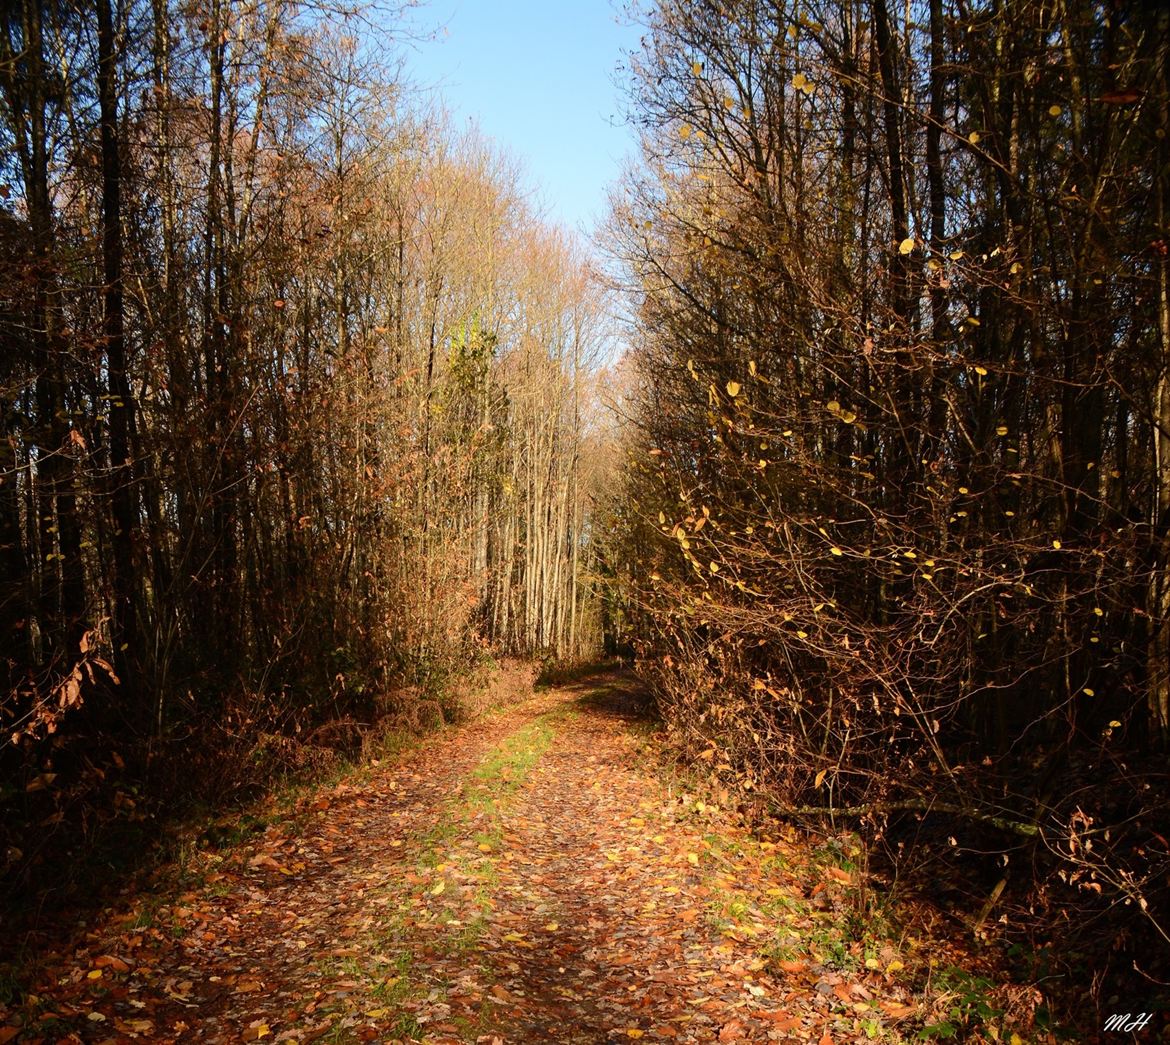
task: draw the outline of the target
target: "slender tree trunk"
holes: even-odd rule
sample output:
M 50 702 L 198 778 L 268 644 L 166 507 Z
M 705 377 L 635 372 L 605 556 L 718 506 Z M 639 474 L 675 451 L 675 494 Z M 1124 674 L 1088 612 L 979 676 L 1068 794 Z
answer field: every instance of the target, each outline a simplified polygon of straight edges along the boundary
M 114 525 L 113 636 L 115 663 L 124 688 L 135 684 L 129 662 L 138 657 L 139 642 L 135 606 L 136 582 L 133 553 L 138 510 L 131 455 L 130 438 L 134 407 L 128 378 L 123 313 L 123 249 L 121 207 L 121 173 L 117 103 L 117 73 L 111 0 L 97 0 L 102 169 L 103 259 L 103 319 L 110 401 L 109 442 L 111 460 L 110 483 Z
M 1153 404 L 1154 495 L 1151 515 L 1154 552 L 1147 602 L 1151 630 L 1147 659 L 1150 717 L 1153 734 L 1164 743 L 1170 738 L 1170 271 L 1164 239 L 1157 262 L 1158 278 L 1158 329 L 1161 357 Z M 1160 112 L 1156 189 L 1156 213 L 1158 230 L 1165 236 L 1170 192 L 1170 146 L 1170 96 L 1167 68 L 1170 52 L 1167 36 L 1169 18 L 1163 13 L 1157 20 L 1161 30 L 1161 42 L 1157 50 L 1157 77 Z
M 77 516 L 73 457 L 75 440 L 68 415 L 65 355 L 59 334 L 55 242 L 49 184 L 46 79 L 41 3 L 25 0 L 22 13 L 28 72 L 28 124 L 30 163 L 26 173 L 26 197 L 36 259 L 34 302 L 34 337 L 37 344 L 36 400 L 41 429 L 37 451 L 37 472 L 40 486 L 39 513 L 42 588 L 40 594 L 43 635 L 53 656 L 71 656 L 76 653 L 86 611 L 80 529 Z

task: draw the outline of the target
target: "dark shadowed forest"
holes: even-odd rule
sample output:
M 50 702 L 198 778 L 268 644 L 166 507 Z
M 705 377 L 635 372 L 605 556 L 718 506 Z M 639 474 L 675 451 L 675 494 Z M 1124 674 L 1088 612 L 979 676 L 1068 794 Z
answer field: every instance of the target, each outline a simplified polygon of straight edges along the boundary
M 14 1040 L 616 1041 L 1162 1040 L 1170 997 L 1170 13 L 1122 0 L 646 0 L 615 13 L 639 26 L 640 46 L 612 59 L 638 145 L 591 239 L 548 218 L 504 145 L 456 120 L 408 76 L 408 10 L 277 0 L 9 0 L 0 16 L 0 959 L 0 1044 Z M 265 943 L 247 970 L 211 944 L 240 934 Z M 393 922 L 360 921 L 376 888 Z M 300 959 L 277 946 L 316 925 Z M 260 894 L 291 912 L 287 924 L 255 907 Z

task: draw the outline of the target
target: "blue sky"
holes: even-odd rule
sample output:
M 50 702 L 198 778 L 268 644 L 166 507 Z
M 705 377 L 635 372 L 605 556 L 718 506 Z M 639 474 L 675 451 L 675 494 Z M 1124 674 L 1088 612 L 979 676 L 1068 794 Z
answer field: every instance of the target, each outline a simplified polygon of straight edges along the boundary
M 623 158 L 634 150 L 635 136 L 622 117 L 619 64 L 624 64 L 623 52 L 638 47 L 639 29 L 627 23 L 611 0 L 433 0 L 412 18 L 418 30 L 434 30 L 434 38 L 405 46 L 407 76 L 421 86 L 434 86 L 458 121 L 470 120 L 522 161 L 550 220 L 587 231 L 606 213 L 608 184 L 618 176 Z

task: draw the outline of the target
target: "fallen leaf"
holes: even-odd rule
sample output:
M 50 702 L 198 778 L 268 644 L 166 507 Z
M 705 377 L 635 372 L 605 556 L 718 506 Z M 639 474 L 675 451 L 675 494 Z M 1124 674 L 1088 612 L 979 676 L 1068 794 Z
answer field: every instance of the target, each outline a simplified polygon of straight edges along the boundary
M 269 853 L 259 853 L 248 861 L 248 866 L 253 869 L 264 868 L 276 870 L 282 870 L 281 865 Z
M 890 1016 L 898 1018 L 904 1017 L 912 1014 L 916 1011 L 915 1006 L 903 1003 L 884 1000 L 879 1000 L 879 1006 Z

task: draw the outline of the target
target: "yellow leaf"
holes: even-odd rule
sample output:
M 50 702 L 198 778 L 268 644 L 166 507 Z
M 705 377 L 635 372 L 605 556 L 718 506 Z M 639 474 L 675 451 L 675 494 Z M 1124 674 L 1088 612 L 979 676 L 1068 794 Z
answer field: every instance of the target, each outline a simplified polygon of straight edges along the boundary
M 892 973 L 900 971 L 905 968 L 904 963 L 899 960 L 890 961 L 886 971 Z
M 737 396 L 741 389 L 740 384 L 734 381 L 728 381 L 726 385 L 726 389 L 729 396 L 733 398 Z
M 715 561 L 711 561 L 709 564 L 710 573 L 714 574 L 718 572 L 721 566 Z
M 986 368 L 981 366 L 976 366 L 974 369 L 977 374 L 981 376 L 985 376 L 989 373 Z
M 839 557 L 843 555 L 843 550 L 835 546 L 830 548 L 830 553 L 835 556 Z
M 972 131 L 968 136 L 969 143 L 973 145 L 978 144 L 980 137 L 979 133 L 976 131 Z
M 631 1027 L 632 1028 L 627 1028 L 625 1032 L 627 1036 L 632 1039 L 638 1039 L 644 1037 L 644 1032 L 639 1029 Z
M 996 434 L 1000 436 L 1006 436 L 1008 433 L 1008 429 L 1006 425 L 999 425 L 996 429 Z
M 242 1036 L 243 1040 L 248 1041 L 258 1040 L 271 1034 L 271 1029 L 269 1025 L 262 1022 L 258 1022 L 248 1027 L 244 1032 Z
M 950 260 L 960 260 L 963 256 L 963 251 L 955 251 L 949 254 Z
M 1061 106 L 1053 104 L 1048 110 L 1048 114 L 1053 117 L 1059 117 L 1062 112 Z
M 443 893 L 445 889 L 445 882 L 441 880 L 430 890 L 430 895 L 437 896 Z
M 1062 542 L 1058 539 L 1054 539 L 1052 543 L 1054 549 L 1059 550 L 1062 546 Z
M 792 86 L 801 91 L 808 82 L 804 74 L 798 72 L 792 79 Z
M 487 843 L 480 843 L 478 846 L 479 851 L 486 853 L 492 852 L 492 846 Z
M 376 1008 L 366 1012 L 365 1014 L 368 1018 L 375 1019 L 380 1019 L 387 1015 L 390 1010 L 383 1008 Z
M 103 970 L 100 968 L 91 969 L 87 974 L 87 979 L 94 980 L 101 978 L 103 975 Z
M 1093 611 L 1094 615 L 1099 617 L 1103 616 L 1103 610 L 1099 607 L 1094 607 Z
M 1095 695 L 1095 690 L 1089 687 L 1084 687 L 1083 690 L 1084 694 L 1091 697 Z
M 688 139 L 693 131 L 689 124 L 684 123 L 679 128 L 679 137 L 684 140 Z
M 826 409 L 830 412 L 835 414 L 840 412 L 841 408 L 840 403 L 835 400 L 831 400 L 826 405 Z
M 554 921 L 547 923 L 544 927 L 545 931 L 556 932 L 559 928 L 559 923 Z
M 907 255 L 913 251 L 915 246 L 915 241 L 913 237 L 908 237 L 900 242 L 898 249 L 900 254 Z
M 703 68 L 703 64 L 699 61 L 692 62 L 692 69 L 693 73 L 696 77 L 701 76 Z
M 1110 728 L 1118 728 L 1121 726 L 1121 722 L 1117 720 L 1112 720 L 1108 723 Z
M 843 410 L 839 416 L 842 421 L 847 424 L 852 424 L 856 421 L 857 417 L 856 413 L 848 410 Z
M 822 784 L 828 771 L 823 769 L 817 773 L 814 782 L 814 788 L 819 788 Z
M 687 861 L 691 864 L 697 866 L 699 862 L 699 858 L 697 853 L 693 852 L 688 852 L 687 857 Z
M 796 25 L 789 25 L 787 29 L 787 33 L 790 38 L 795 39 L 797 38 L 798 32 Z
M 803 630 L 798 630 L 796 633 L 798 638 L 803 639 L 808 638 L 808 633 Z

